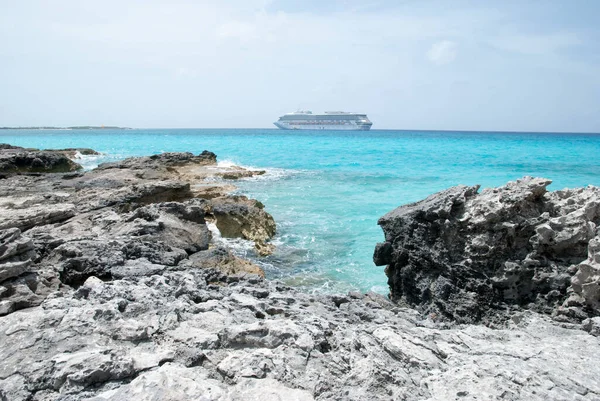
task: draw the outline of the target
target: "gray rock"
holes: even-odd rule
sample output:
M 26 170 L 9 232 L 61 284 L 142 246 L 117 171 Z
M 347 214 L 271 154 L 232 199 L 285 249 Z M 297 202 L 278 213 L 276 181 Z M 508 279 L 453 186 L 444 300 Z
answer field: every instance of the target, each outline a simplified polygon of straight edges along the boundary
M 0 230 L 0 283 L 10 278 L 19 276 L 28 271 L 33 262 L 33 260 L 36 256 L 34 245 L 31 239 L 21 235 L 21 231 L 17 228 L 11 228 Z
M 121 161 L 109 163 L 104 163 L 98 166 L 98 170 L 115 169 L 131 169 L 138 170 L 161 169 L 165 167 L 174 167 L 188 164 L 211 165 L 216 165 L 216 155 L 212 152 L 208 151 L 204 151 L 196 156 L 189 152 L 183 152 L 179 153 L 169 152 L 159 154 L 146 157 L 138 157 L 128 158 Z
M 242 238 L 255 241 L 266 241 L 274 236 L 276 230 L 275 223 L 272 217 L 264 211 L 264 207 L 260 202 L 241 196 L 221 198 L 210 199 L 208 213 L 214 218 L 217 226 L 223 237 L 232 238 Z
M 583 329 L 588 332 L 592 335 L 598 337 L 600 337 L 600 317 L 595 317 L 593 318 L 587 319 L 582 322 Z
M 126 400 L 153 401 L 168 401 L 193 400 L 202 401 L 225 400 L 227 392 L 219 381 L 207 377 L 206 372 L 201 368 L 188 368 L 168 363 L 153 371 L 143 372 L 130 383 L 113 390 L 109 390 L 89 399 L 89 401 L 117 401 Z
M 31 258 L 5 260 L 0 269 L 0 281 L 43 268 L 49 275 L 51 281 L 57 280 L 69 286 L 79 287 L 88 277 L 94 276 L 107 280 L 115 275 L 120 278 L 135 274 L 151 274 L 157 271 L 156 265 L 174 268 L 189 256 L 209 248 L 212 239 L 204 215 L 212 207 L 207 200 L 194 198 L 199 190 L 191 188 L 190 183 L 220 177 L 228 168 L 215 168 L 216 160 L 213 153 L 204 152 L 198 156 L 174 153 L 141 158 L 133 158 L 86 173 L 73 176 L 11 176 L 4 179 L 0 188 L 0 229 L 19 229 L 32 239 Z M 274 226 L 273 220 L 258 202 L 242 197 L 227 198 L 221 191 L 218 203 L 227 203 L 237 218 L 236 203 L 240 205 L 238 209 L 247 211 L 244 235 L 260 237 L 264 234 L 264 221 Z M 259 268 L 227 252 L 221 255 L 195 257 L 185 268 L 205 266 L 219 267 L 233 274 L 262 273 Z M 12 292 L 25 295 L 27 289 L 20 284 L 12 283 L 3 292 L 5 299 Z M 13 302 L 5 303 L 4 312 L 16 310 L 14 305 L 31 305 L 31 302 Z M 134 268 L 124 267 L 132 265 L 134 260 L 140 260 Z M 46 292 L 31 291 L 39 297 Z M 222 212 L 221 219 L 227 218 Z
M 62 152 L 56 152 L 40 151 L 36 149 L 27 149 L 8 145 L 0 148 L 0 174 L 5 176 L 8 174 L 31 173 L 62 173 L 76 171 L 82 169 L 80 165 L 74 162 Z
M 565 308 L 571 308 L 574 306 L 582 308 L 588 308 L 596 312 L 600 310 L 600 236 L 596 236 L 588 242 L 588 259 L 576 266 L 577 270 L 571 280 L 571 288 L 572 294 L 563 304 Z
M 559 323 L 534 312 L 515 312 L 495 328 L 438 323 L 437 319 L 397 305 L 377 293 L 324 296 L 304 293 L 246 272 L 256 266 L 213 244 L 204 221 L 220 218 L 236 235 L 262 242 L 274 234 L 274 222 L 258 202 L 238 197 L 208 201 L 190 198 L 204 194 L 194 183 L 215 175 L 214 155 L 196 156 L 185 154 L 133 159 L 79 175 L 9 176 L 0 184 L 0 215 L 6 216 L 7 230 L 0 232 L 0 265 L 31 260 L 25 271 L 8 275 L 0 286 L 0 400 L 197 400 L 278 399 L 305 400 L 474 399 L 479 398 L 545 400 L 558 399 L 595 400 L 600 393 L 599 374 L 600 345 L 594 317 L 582 325 Z M 539 291 L 557 304 L 565 288 L 571 300 L 564 308 L 570 315 L 595 306 L 595 275 L 584 268 L 598 263 L 595 248 L 578 246 L 589 236 L 591 227 L 581 222 L 595 217 L 592 192 L 587 190 L 553 194 L 552 208 L 536 227 L 547 224 L 550 229 L 530 230 L 537 248 L 565 256 L 570 268 L 551 277 L 548 291 Z M 16 229 L 31 211 L 67 206 L 74 214 L 63 219 L 38 218 Z M 395 259 L 397 249 L 392 241 L 380 251 L 379 261 Z M 440 205 L 441 214 L 452 220 L 453 206 Z M 526 212 L 523 220 L 537 220 L 533 209 Z M 527 207 L 531 199 L 508 198 Z M 541 190 L 533 184 L 529 191 L 535 199 Z M 579 287 L 568 283 L 573 274 L 578 276 Z
M 230 251 L 223 247 L 219 246 L 205 251 L 195 253 L 185 260 L 179 263 L 179 267 L 187 269 L 194 268 L 206 268 L 217 269 L 229 275 L 249 274 L 264 277 L 264 271 L 258 266 L 244 259 L 237 257 Z
M 478 194 L 478 187 L 455 187 L 431 196 L 423 201 L 401 207 L 383 216 L 379 221 L 387 240 L 375 248 L 374 261 L 379 265 L 386 264 L 392 299 L 416 306 L 434 319 L 445 318 L 462 322 L 493 321 L 497 318 L 504 319 L 511 307 L 524 307 L 550 314 L 567 321 L 579 321 L 583 318 L 600 313 L 597 305 L 599 293 L 595 242 L 591 240 L 597 235 L 597 225 L 600 221 L 600 189 L 593 187 L 547 193 L 545 188 L 551 181 L 544 179 L 526 177 L 503 187 L 487 189 Z M 588 243 L 590 247 L 588 263 L 581 263 L 588 255 Z M 568 308 L 562 305 L 570 298 Z
M 117 241 L 95 240 L 83 240 L 81 241 L 72 241 L 59 246 L 53 251 L 49 261 L 56 263 L 57 272 L 59 273 L 61 282 L 73 286 L 77 287 L 83 283 L 88 277 L 93 276 L 107 279 L 111 277 L 111 269 L 124 264 L 126 259 L 121 251 L 123 244 Z
M 49 224 L 60 223 L 73 217 L 76 213 L 74 205 L 66 203 L 61 205 L 37 205 L 23 209 L 18 209 L 0 210 L 0 229 L 17 228 L 23 231 L 28 230 L 36 226 L 40 226 Z
M 127 218 L 125 223 L 113 226 L 110 231 L 120 237 L 132 237 L 144 241 L 153 241 L 176 248 L 182 249 L 191 254 L 208 248 L 211 236 L 203 217 L 203 210 L 199 207 L 188 207 L 184 204 L 172 202 L 165 204 L 160 203 L 138 208 Z
M 142 258 L 147 260 L 152 263 L 167 266 L 176 266 L 188 257 L 187 253 L 182 249 L 172 247 L 159 241 L 152 241 L 152 242 L 136 240 L 130 240 L 121 249 L 126 259 L 138 259 Z
M 126 277 L 139 276 L 149 276 L 161 273 L 166 267 L 158 264 L 154 264 L 150 262 L 144 258 L 133 260 L 128 260 L 121 266 L 115 266 L 110 269 L 110 273 L 111 277 L 117 279 Z
M 251 399 L 258 396 L 324 400 L 401 399 L 452 400 L 459 394 L 475 399 L 483 394 L 496 398 L 511 395 L 532 400 L 565 399 L 594 400 L 599 389 L 597 360 L 600 356 L 599 339 L 581 330 L 561 327 L 547 317 L 529 311 L 498 329 L 476 326 L 445 328 L 433 322 L 424 325 L 414 313 L 385 303 L 375 304 L 376 297 L 346 297 L 338 308 L 330 298 L 301 293 L 275 282 L 238 280 L 227 284 L 220 272 L 209 269 L 163 271 L 150 275 L 133 275 L 106 282 L 90 276 L 77 291 L 49 297 L 39 306 L 12 313 L 0 319 L 0 390 L 3 397 L 16 400 L 39 397 L 49 400 L 66 398 L 99 400 L 204 398 L 214 400 Z M 375 318 L 366 320 L 360 314 L 369 309 Z M 281 311 L 270 315 L 269 310 Z
M 27 274 L 4 281 L 0 286 L 0 316 L 9 314 L 17 310 L 31 307 L 39 305 L 50 292 L 50 283 L 46 282 L 42 279 L 40 279 L 39 274 Z

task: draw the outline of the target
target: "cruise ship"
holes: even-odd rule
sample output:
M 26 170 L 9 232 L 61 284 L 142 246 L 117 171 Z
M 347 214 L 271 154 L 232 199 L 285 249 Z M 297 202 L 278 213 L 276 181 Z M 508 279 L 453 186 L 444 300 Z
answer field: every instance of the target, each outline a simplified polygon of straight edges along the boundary
M 365 114 L 337 111 L 324 112 L 323 114 L 314 114 L 310 111 L 296 111 L 298 112 L 288 113 L 280 117 L 278 121 L 273 124 L 279 128 L 287 130 L 361 130 L 365 131 L 370 130 L 372 123 Z

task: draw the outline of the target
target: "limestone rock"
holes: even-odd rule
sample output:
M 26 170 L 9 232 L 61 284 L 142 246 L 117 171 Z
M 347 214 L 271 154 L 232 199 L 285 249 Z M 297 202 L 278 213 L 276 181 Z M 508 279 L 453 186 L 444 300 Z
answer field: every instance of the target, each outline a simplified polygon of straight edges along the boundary
M 223 385 L 216 380 L 209 378 L 203 368 L 187 368 L 170 363 L 166 363 L 155 370 L 143 372 L 130 383 L 115 389 L 106 391 L 90 398 L 89 401 L 115 401 L 128 400 L 151 401 L 169 401 L 192 400 L 203 401 L 224 400 L 227 393 Z
M 18 228 L 0 229 L 0 283 L 10 278 L 18 276 L 28 271 L 30 266 L 33 264 L 33 260 L 36 256 L 34 245 L 31 239 L 21 235 L 21 231 Z
M 113 266 L 110 270 L 111 277 L 116 279 L 135 276 L 149 276 L 161 273 L 165 268 L 165 266 L 149 262 L 146 258 L 140 258 L 135 260 L 126 260 L 123 265 L 119 265 Z
M 21 210 L 11 210 L 5 213 L 0 211 L 0 229 L 9 228 L 17 228 L 21 230 L 27 230 L 36 226 L 58 223 L 67 220 L 75 215 L 74 205 L 68 204 L 63 205 L 41 206 L 36 206 Z
M 71 288 L 78 288 L 91 277 L 109 280 L 160 274 L 165 270 L 214 267 L 233 275 L 265 275 L 259 267 L 222 249 L 203 253 L 211 246 L 212 238 L 205 217 L 211 206 L 210 201 L 194 198 L 198 190 L 192 188 L 205 180 L 215 187 L 227 171 L 246 174 L 248 170 L 231 167 L 218 167 L 214 153 L 206 151 L 198 155 L 187 153 L 170 153 L 126 160 L 101 166 L 90 172 L 70 174 L 6 175 L 0 186 L 0 237 L 4 234 L 5 256 L 0 262 L 0 313 L 8 314 L 20 309 L 37 305 L 54 290 L 67 291 Z M 235 219 L 243 221 L 246 237 L 259 236 L 266 225 L 274 230 L 273 218 L 265 212 L 259 202 L 242 197 L 229 197 L 226 193 L 232 185 L 223 184 L 217 204 L 226 203 Z M 0 154 L 12 155 L 39 150 L 0 145 Z M 61 157 L 93 152 L 83 149 L 65 149 L 46 152 Z M 220 210 L 220 219 L 227 219 L 226 211 Z M 263 248 L 269 251 L 270 247 L 262 241 Z M 189 256 L 199 254 L 188 261 Z
M 169 246 L 159 241 L 142 241 L 134 239 L 127 242 L 121 249 L 126 259 L 130 260 L 143 259 L 147 260 L 151 263 L 167 266 L 177 266 L 180 262 L 188 257 L 187 253 L 182 249 Z
M 211 235 L 205 223 L 203 209 L 198 206 L 172 202 L 155 204 L 136 209 L 131 215 L 126 218 L 126 222 L 114 225 L 110 232 L 118 236 L 132 237 L 144 241 L 152 241 L 176 248 L 182 249 L 191 254 L 207 248 L 211 239 Z
M 600 337 L 600 317 L 595 317 L 593 318 L 587 319 L 582 322 L 583 329 L 588 332 L 592 335 L 595 336 Z
M 217 269 L 228 275 L 252 274 L 264 277 L 264 271 L 258 266 L 244 259 L 237 257 L 230 251 L 222 247 L 217 247 L 204 251 L 195 253 L 188 258 L 179 263 L 179 267 L 184 268 L 192 268 Z
M 206 213 L 215 219 L 215 223 L 223 237 L 230 238 L 241 238 L 254 241 L 258 244 L 259 249 L 264 250 L 263 254 L 268 254 L 272 249 L 264 245 L 265 241 L 269 240 L 275 235 L 276 227 L 273 217 L 264 211 L 264 207 L 260 202 L 241 196 L 216 198 L 209 200 L 209 205 Z
M 98 170 L 115 169 L 131 169 L 136 170 L 163 169 L 166 167 L 174 167 L 188 164 L 190 163 L 202 165 L 212 165 L 216 164 L 216 155 L 208 151 L 204 151 L 196 156 L 189 152 L 168 152 L 145 157 L 136 157 L 128 158 L 118 162 L 104 163 L 98 166 Z
M 397 399 L 436 400 L 507 398 L 535 400 L 561 399 L 594 400 L 600 390 L 597 361 L 600 356 L 600 338 L 573 327 L 562 327 L 544 315 L 526 311 L 496 329 L 480 326 L 449 326 L 421 320 L 418 314 L 378 299 L 376 295 L 333 297 L 299 292 L 276 282 L 240 277 L 233 281 L 219 271 L 206 269 L 164 270 L 105 281 L 90 276 L 76 291 L 56 293 L 38 305 L 0 317 L 0 400 L 38 399 L 50 400 L 69 399 L 118 400 L 128 399 L 173 400 L 192 398 L 214 400 L 251 399 L 381 400 Z M 368 310 L 371 318 L 363 318 Z
M 0 150 L 0 174 L 35 173 L 62 173 L 76 171 L 82 169 L 80 165 L 74 162 L 62 153 L 42 151 L 35 149 L 26 149 L 18 147 L 4 146 Z
M 582 307 L 587 307 L 595 311 L 600 311 L 600 237 L 596 236 L 588 243 L 588 259 L 576 266 L 577 270 L 571 280 L 571 285 L 570 289 L 573 295 L 564 304 L 565 307 L 570 307 L 576 304 Z
M 519 310 L 493 328 L 473 325 L 461 326 L 399 306 L 377 293 L 325 295 L 303 293 L 276 281 L 262 280 L 260 267 L 241 259 L 212 240 L 205 222 L 221 220 L 221 227 L 268 248 L 276 227 L 260 203 L 243 197 L 223 196 L 211 200 L 195 199 L 198 182 L 218 183 L 225 169 L 215 165 L 214 155 L 171 154 L 127 160 L 86 173 L 6 176 L 0 184 L 0 215 L 5 228 L 0 231 L 0 271 L 5 273 L 0 292 L 0 400 L 232 400 L 241 399 L 340 400 L 398 400 L 510 399 L 547 400 L 556 399 L 595 400 L 600 393 L 598 361 L 600 357 L 597 316 L 578 324 L 559 323 L 540 313 Z M 435 212 L 421 214 L 420 227 L 408 240 L 428 239 L 443 254 L 439 232 L 455 235 L 472 251 L 484 249 L 491 224 L 500 232 L 514 232 L 513 239 L 530 245 L 530 259 L 519 259 L 516 266 L 534 266 L 535 290 L 545 298 L 533 305 L 559 305 L 568 320 L 595 308 L 595 272 L 585 268 L 598 262 L 594 244 L 597 210 L 593 188 L 543 194 L 543 181 L 529 182 L 521 193 L 506 193 L 505 199 L 511 206 L 480 203 L 471 223 L 475 231 L 471 238 L 454 216 L 473 201 L 476 190 L 452 190 L 447 200 L 434 200 Z M 389 244 L 378 247 L 378 261 L 389 263 L 399 256 L 394 236 L 406 234 L 406 218 L 389 221 Z M 449 297 L 449 310 L 458 310 L 469 292 Z M 440 224 L 441 217 L 449 221 L 448 230 L 427 231 L 428 224 Z M 27 262 L 24 269 L 7 268 L 9 263 Z M 62 217 L 50 218 L 50 210 L 62 210 Z M 497 237 L 500 244 L 509 243 L 508 234 Z M 490 251 L 493 260 L 501 260 L 501 252 Z M 568 304 L 560 305 L 562 295 L 571 297 Z M 518 286 L 506 294 L 523 294 Z M 442 289 L 443 280 L 431 280 Z M 451 289 L 462 284 L 450 280 Z
M 574 321 L 600 313 L 597 304 L 599 294 L 596 256 L 597 246 L 593 239 L 597 234 L 597 227 L 600 222 L 600 189 L 593 187 L 577 190 L 566 190 L 548 193 L 545 188 L 551 180 L 526 177 L 503 187 L 486 189 L 478 194 L 478 187 L 459 186 L 437 193 L 422 201 L 401 207 L 383 216 L 379 221 L 387 240 L 376 247 L 373 260 L 379 265 L 386 265 L 392 300 L 417 306 L 425 314 L 465 322 L 475 322 L 484 319 L 493 321 L 512 307 L 525 307 Z M 582 299 L 578 308 L 567 310 L 562 306 L 570 294 L 572 309 L 578 296 Z M 581 263 L 588 255 L 589 243 L 589 262 Z

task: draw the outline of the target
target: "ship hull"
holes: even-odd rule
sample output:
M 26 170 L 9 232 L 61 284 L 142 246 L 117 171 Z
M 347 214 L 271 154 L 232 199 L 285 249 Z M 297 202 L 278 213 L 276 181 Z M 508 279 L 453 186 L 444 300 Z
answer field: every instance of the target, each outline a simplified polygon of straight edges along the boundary
M 274 125 L 283 130 L 302 130 L 319 131 L 323 130 L 332 131 L 368 131 L 371 129 L 371 125 L 363 125 L 361 126 L 352 124 L 340 125 L 321 125 L 317 124 L 309 125 L 299 125 L 287 124 L 278 122 L 274 122 Z

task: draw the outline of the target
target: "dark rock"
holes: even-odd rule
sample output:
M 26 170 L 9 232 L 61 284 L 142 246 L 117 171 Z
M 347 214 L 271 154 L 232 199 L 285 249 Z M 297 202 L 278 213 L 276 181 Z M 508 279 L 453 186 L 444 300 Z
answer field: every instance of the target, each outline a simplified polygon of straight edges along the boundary
M 0 150 L 22 150 L 36 150 L 38 149 L 25 148 L 18 146 L 11 145 L 9 144 L 4 143 L 0 144 Z
M 527 177 L 500 188 L 487 189 L 477 195 L 478 187 L 455 187 L 431 196 L 422 201 L 401 207 L 383 216 L 379 221 L 387 242 L 377 245 L 374 257 L 375 264 L 388 264 L 386 269 L 392 300 L 405 302 L 418 307 L 422 312 L 462 322 L 475 322 L 503 315 L 507 304 L 565 316 L 563 305 L 570 293 L 581 294 L 584 286 L 570 286 L 575 271 L 591 290 L 590 282 L 598 283 L 597 267 L 582 263 L 577 270 L 572 269 L 588 256 L 588 244 L 592 244 L 600 218 L 600 189 L 592 187 L 581 190 L 569 190 L 545 193 L 549 180 Z M 578 302 L 571 296 L 571 303 L 576 304 L 583 315 L 600 313 L 596 303 L 600 296 L 600 291 L 590 291 L 585 301 Z M 590 262 L 595 258 L 596 251 L 590 251 Z
M 159 241 L 153 242 L 133 240 L 126 243 L 121 250 L 125 256 L 126 259 L 133 260 L 142 258 L 156 264 L 168 266 L 176 266 L 181 261 L 188 257 L 187 253 L 182 249 L 172 247 Z
M 107 279 L 111 278 L 111 269 L 116 266 L 122 266 L 125 262 L 125 258 L 121 250 L 122 244 L 115 241 L 80 240 L 82 241 L 73 241 L 59 246 L 54 250 L 50 260 L 55 258 L 57 267 L 61 282 L 72 286 L 77 287 L 84 283 L 86 279 L 92 276 Z
M 80 165 L 74 162 L 63 153 L 59 153 L 20 148 L 21 147 L 12 147 L 5 145 L 0 150 L 0 174 L 7 174 L 34 173 L 63 173 L 70 172 L 82 169 Z
M 393 249 L 392 244 L 388 242 L 378 243 L 375 249 L 373 259 L 376 266 L 382 266 L 391 263 L 392 259 L 392 253 Z
M 189 152 L 176 153 L 170 152 L 163 153 L 146 157 L 138 157 L 128 158 L 118 162 L 104 163 L 98 166 L 98 170 L 113 169 L 162 169 L 168 167 L 174 167 L 187 164 L 208 165 L 214 165 L 217 161 L 215 153 L 204 151 L 196 156 Z

